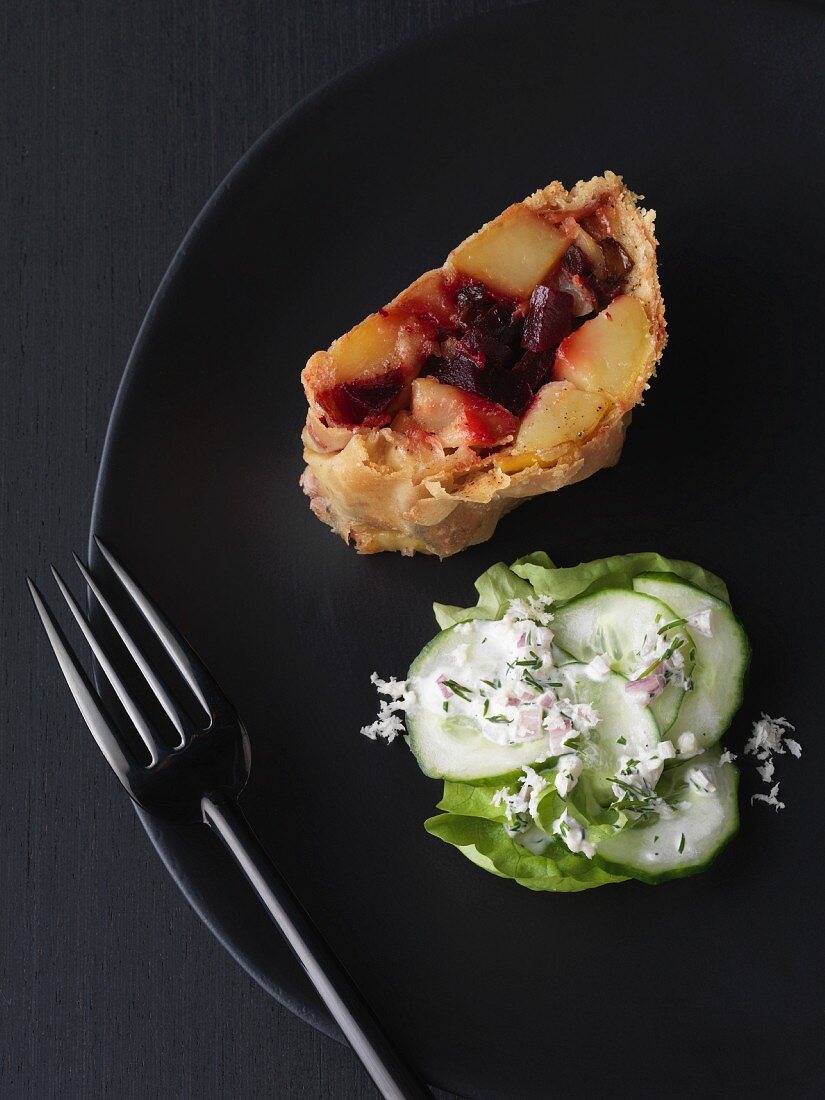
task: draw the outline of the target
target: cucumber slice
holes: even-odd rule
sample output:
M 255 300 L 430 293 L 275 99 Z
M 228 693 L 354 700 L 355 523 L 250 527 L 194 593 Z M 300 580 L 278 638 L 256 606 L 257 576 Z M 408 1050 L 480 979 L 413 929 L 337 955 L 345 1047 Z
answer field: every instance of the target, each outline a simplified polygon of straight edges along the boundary
M 657 786 L 656 794 L 676 805 L 673 817 L 656 815 L 648 822 L 640 822 L 625 828 L 599 845 L 593 860 L 609 872 L 633 877 L 649 884 L 693 874 L 704 869 L 735 834 L 738 828 L 738 769 L 731 763 L 720 764 L 720 749 L 714 748 L 664 773 Z M 716 789 L 713 793 L 701 793 L 690 780 L 691 771 L 697 767 L 713 779 Z
M 716 743 L 729 726 L 742 701 L 744 678 L 750 660 L 750 647 L 744 629 L 729 605 L 674 575 L 650 573 L 636 576 L 633 589 L 664 601 L 681 619 L 706 610 L 710 612 L 711 637 L 707 637 L 694 630 L 692 634 L 695 650 L 692 691 L 687 693 L 674 724 L 669 731 L 669 737 L 675 742 L 680 734 L 690 732 L 694 734 L 700 747 L 706 748 Z
M 474 719 L 447 716 L 442 711 L 426 708 L 418 699 L 406 713 L 407 741 L 423 772 L 432 777 L 461 781 L 503 775 L 535 762 L 544 749 L 544 741 L 534 741 L 511 745 L 496 744 L 483 736 Z M 408 678 L 415 692 L 417 680 L 444 672 L 448 677 L 456 667 L 456 648 L 467 645 L 467 659 L 476 668 L 476 676 L 493 678 L 500 671 L 481 647 L 488 623 L 484 620 L 475 620 L 465 624 L 458 624 L 440 633 L 423 649 L 410 668 Z
M 423 681 L 442 674 L 460 677 L 458 647 L 466 647 L 463 658 L 472 669 L 472 683 L 501 674 L 501 665 L 513 657 L 494 644 L 484 645 L 491 624 L 479 619 L 444 630 L 424 649 L 409 670 L 408 677 L 415 700 L 406 713 L 408 743 L 425 775 L 451 780 L 464 781 L 504 775 L 540 761 L 547 750 L 547 738 L 513 744 L 499 744 L 484 736 L 478 719 L 466 716 L 451 716 L 424 701 Z M 599 713 L 602 721 L 587 734 L 586 770 L 591 777 L 598 797 L 606 802 L 613 800 L 609 779 L 615 773 L 622 756 L 640 756 L 649 752 L 659 741 L 659 729 L 651 713 L 625 692 L 625 680 L 613 673 L 602 683 L 593 682 L 579 663 L 569 663 L 558 669 L 558 678 L 564 685 L 557 694 L 574 703 L 590 703 Z
M 575 599 L 554 613 L 553 625 L 556 643 L 582 662 L 588 662 L 597 656 L 604 655 L 613 670 L 626 678 L 639 671 L 640 651 L 656 640 L 660 629 L 668 623 L 683 616 L 673 612 L 665 601 L 624 589 L 604 589 L 593 594 Z M 666 733 L 675 722 L 686 693 L 683 686 L 671 683 L 649 705 L 662 733 Z M 693 640 L 685 629 L 681 627 L 667 631 L 667 641 L 684 638 L 680 650 L 685 660 L 685 675 L 689 677 L 692 671 Z
M 641 706 L 625 690 L 626 681 L 618 674 L 612 674 L 603 682 L 593 682 L 585 672 L 582 663 L 564 666 L 564 678 L 570 689 L 565 693 L 575 702 L 589 702 L 599 713 L 602 721 L 587 734 L 588 744 L 584 754 L 584 772 L 591 780 L 595 796 L 601 804 L 608 805 L 615 797 L 610 780 L 620 768 L 622 757 L 640 758 L 648 755 L 660 741 L 659 728 L 649 708 Z

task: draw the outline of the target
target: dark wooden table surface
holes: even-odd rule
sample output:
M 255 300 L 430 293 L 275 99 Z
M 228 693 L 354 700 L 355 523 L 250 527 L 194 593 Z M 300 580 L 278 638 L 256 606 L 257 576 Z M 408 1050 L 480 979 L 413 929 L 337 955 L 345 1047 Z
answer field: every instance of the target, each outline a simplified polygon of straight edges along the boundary
M 389 46 L 462 15 L 504 6 L 500 0 L 101 0 L 6 0 L 0 7 L 0 413 L 0 582 L 0 1029 L 2 1098 L 186 1098 L 355 1098 L 375 1095 L 352 1053 L 295 1019 L 259 989 L 202 926 L 161 866 L 125 798 L 94 753 L 34 618 L 23 584 L 26 570 L 43 578 L 49 561 L 67 565 L 71 549 L 85 550 L 93 491 L 108 418 L 125 359 L 152 294 L 188 225 L 233 163 L 270 123 L 319 84 Z
M 139 1100 L 372 1097 L 375 1093 L 350 1050 L 311 1030 L 263 993 L 203 927 L 161 866 L 128 802 L 96 754 L 59 676 L 24 589 L 25 571 L 44 578 L 49 561 L 67 565 L 71 549 L 86 546 L 92 496 L 109 414 L 127 354 L 151 297 L 182 235 L 225 173 L 268 124 L 321 83 L 395 43 L 447 21 L 515 2 L 511 0 L 136 0 L 4 0 L 0 5 L 0 684 L 0 1096 L 5 1100 Z

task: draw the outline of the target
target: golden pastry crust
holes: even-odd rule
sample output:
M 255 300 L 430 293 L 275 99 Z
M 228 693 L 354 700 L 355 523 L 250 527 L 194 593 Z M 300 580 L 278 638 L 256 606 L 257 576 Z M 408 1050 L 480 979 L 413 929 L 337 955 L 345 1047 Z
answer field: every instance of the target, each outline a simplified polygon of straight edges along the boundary
M 376 428 L 331 426 L 319 398 L 331 364 L 328 351 L 314 354 L 302 376 L 311 407 L 302 436 L 306 469 L 301 481 L 314 513 L 363 554 L 395 549 L 403 554 L 428 553 L 443 558 L 490 537 L 500 517 L 527 498 L 573 484 L 618 461 L 631 411 L 645 391 L 666 343 L 665 318 L 656 265 L 655 212 L 637 207 L 637 196 L 626 189 L 620 177 L 610 172 L 565 190 L 558 181 L 533 194 L 521 204 L 564 229 L 567 219 L 606 219 L 605 234 L 619 242 L 632 263 L 623 291 L 641 302 L 650 326 L 649 354 L 619 398 L 611 401 L 604 416 L 586 438 L 526 455 L 511 441 L 487 452 L 467 446 L 445 447 L 436 436 L 389 426 Z M 409 348 L 397 345 L 413 359 L 421 357 L 428 337 L 415 332 L 407 336 Z M 423 276 L 385 308 L 407 301 L 438 272 Z M 410 397 L 408 386 L 398 397 L 397 408 L 403 408 Z M 450 258 L 440 273 L 453 274 Z

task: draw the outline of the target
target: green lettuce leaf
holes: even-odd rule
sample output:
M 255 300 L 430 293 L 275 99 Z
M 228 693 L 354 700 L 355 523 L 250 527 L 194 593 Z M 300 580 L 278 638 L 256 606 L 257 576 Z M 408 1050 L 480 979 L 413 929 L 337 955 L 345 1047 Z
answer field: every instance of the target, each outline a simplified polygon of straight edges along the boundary
M 475 583 L 479 596 L 477 605 L 468 609 L 435 603 L 433 606 L 436 619 L 442 630 L 461 622 L 473 619 L 497 620 L 502 617 L 510 601 L 515 598 L 527 598 L 536 594 L 529 580 L 521 578 L 512 570 L 502 563 L 497 563 L 480 576 Z
M 554 822 L 566 811 L 587 829 L 589 840 L 595 844 L 616 834 L 615 822 L 619 821 L 616 812 L 603 809 L 596 800 L 591 787 L 589 779 L 586 774 L 580 777 L 576 786 L 566 799 L 562 798 L 553 786 L 548 788 L 538 802 L 536 817 L 537 824 L 547 833 L 552 833 Z
M 513 790 L 520 784 L 521 771 L 495 778 L 474 782 L 445 782 L 443 796 L 437 807 L 445 812 L 425 822 L 425 827 L 433 835 L 457 847 L 468 859 L 499 877 L 513 878 L 522 885 L 535 890 L 566 892 L 586 889 L 621 879 L 606 874 L 583 855 L 570 852 L 561 840 L 553 840 L 545 852 L 541 854 L 531 853 L 505 832 L 506 814 L 504 806 L 494 806 L 494 794 L 503 787 Z M 568 799 L 561 799 L 553 784 L 555 768 L 546 768 L 539 772 L 549 783 L 538 802 L 537 823 L 548 834 L 552 833 L 553 824 L 566 809 L 588 828 L 590 836 L 597 842 L 616 833 L 611 822 L 616 815 L 604 810 L 596 800 L 586 776 L 582 776 Z
M 493 798 L 496 792 L 505 786 L 512 790 L 518 785 L 521 772 L 515 772 L 508 775 L 475 782 L 465 782 L 445 781 L 443 796 L 437 805 L 438 809 L 460 816 L 482 818 L 502 823 L 506 821 L 505 806 L 493 806 Z
M 511 878 L 520 885 L 535 891 L 576 892 L 614 882 L 625 881 L 622 877 L 608 873 L 583 856 L 569 852 L 560 841 L 553 841 L 543 855 L 533 854 L 508 835 L 501 823 L 484 819 L 445 813 L 428 819 L 424 826 L 430 834 L 456 847 L 469 859 L 486 870 L 501 877 Z
M 565 799 L 558 795 L 554 783 L 558 768 L 551 766 L 535 769 L 548 783 L 539 800 L 539 823 L 547 832 L 551 832 L 552 822 L 558 818 L 565 809 L 573 813 L 582 824 L 589 828 L 609 824 L 611 836 L 615 830 L 616 812 L 603 807 L 598 800 L 587 772 L 580 776 L 575 786 Z M 513 793 L 521 784 L 523 768 L 510 773 L 495 777 L 472 781 L 444 781 L 443 795 L 437 806 L 439 810 L 467 817 L 476 817 L 504 823 L 506 819 L 506 809 L 503 805 L 495 806 L 493 800 L 496 793 L 504 787 Z
M 730 603 L 727 587 L 719 577 L 692 563 L 648 552 L 612 556 L 570 567 L 556 567 L 547 554 L 540 551 L 518 559 L 511 567 L 499 562 L 483 573 L 475 583 L 479 596 L 477 604 L 469 609 L 436 603 L 433 607 L 438 625 L 443 629 L 471 619 L 500 620 L 512 598 L 526 598 L 539 594 L 560 602 L 606 587 L 630 588 L 634 577 L 645 572 L 674 574 L 726 602 Z
M 633 578 L 641 573 L 650 572 L 674 574 L 726 602 L 730 603 L 727 587 L 721 579 L 708 571 L 690 562 L 667 558 L 652 552 L 612 556 L 566 568 L 555 567 L 546 554 L 540 552 L 517 560 L 511 568 L 512 572 L 530 583 L 535 592 L 559 602 L 606 587 L 631 587 Z

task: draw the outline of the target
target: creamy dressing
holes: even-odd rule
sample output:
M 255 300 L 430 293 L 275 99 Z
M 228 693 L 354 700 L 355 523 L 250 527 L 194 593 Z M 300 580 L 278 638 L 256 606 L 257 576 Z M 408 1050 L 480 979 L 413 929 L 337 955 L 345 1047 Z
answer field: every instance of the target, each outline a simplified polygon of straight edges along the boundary
M 592 858 L 595 853 L 595 846 L 587 839 L 587 830 L 566 809 L 553 824 L 553 833 L 561 838 L 569 850 L 574 853 L 582 853 L 588 858 Z
M 588 703 L 574 702 L 574 679 L 558 662 L 561 655 L 554 645 L 550 614 L 542 600 L 513 600 L 503 618 L 497 621 L 470 620 L 453 628 L 464 640 L 451 650 L 449 668 L 435 667 L 408 686 L 420 706 L 449 718 L 469 722 L 482 737 L 494 744 L 508 746 L 537 741 L 536 762 L 541 762 L 561 755 L 600 722 L 600 714 Z M 611 674 L 608 667 L 606 675 L 598 664 L 593 666 L 593 678 Z
M 533 768 L 526 766 L 523 770 L 521 785 L 515 792 L 510 792 L 507 787 L 502 788 L 495 792 L 492 801 L 494 806 L 504 806 L 508 824 L 512 824 L 517 818 L 526 815 L 534 818 L 537 812 L 539 797 L 548 785 L 545 778 L 537 774 Z
M 505 825 L 505 831 L 517 843 L 535 855 L 543 855 L 554 839 L 534 823 L 525 821 L 513 826 Z
M 632 820 L 655 813 L 664 818 L 673 817 L 674 808 L 656 794 L 656 787 L 662 775 L 666 761 L 675 758 L 678 753 L 670 740 L 658 743 L 654 749 L 635 758 L 623 756 L 616 780 L 611 786 L 617 799 L 614 804 Z
M 594 682 L 604 682 L 608 679 L 612 672 L 611 667 L 604 654 L 597 654 L 590 662 L 583 666 L 582 670 L 585 676 Z
M 517 782 L 494 791 L 491 804 L 504 810 L 504 831 L 518 844 L 537 856 L 559 841 L 570 851 L 592 859 L 596 846 L 584 825 L 566 808 L 554 821 L 549 833 L 539 823 L 539 802 L 548 792 L 565 800 L 574 790 L 597 745 L 589 736 L 603 719 L 591 703 L 578 701 L 582 683 L 604 684 L 614 675 L 606 653 L 598 654 L 585 664 L 574 662 L 555 645 L 549 601 L 536 597 L 512 600 L 503 617 L 496 621 L 470 620 L 453 627 L 455 641 L 444 660 L 423 665 L 426 670 L 408 681 L 382 680 L 374 673 L 372 681 L 384 697 L 376 722 L 361 731 L 368 737 L 392 740 L 405 731 L 401 715 L 415 705 L 464 730 L 469 726 L 492 745 L 506 747 L 535 743 L 535 765 L 556 759 L 555 770 L 544 775 L 525 765 Z M 700 751 L 695 735 L 686 731 L 674 742 L 666 740 L 634 755 L 621 756 L 611 783 L 618 821 L 648 820 L 654 814 L 667 822 L 686 804 L 660 798 L 655 791 L 668 760 L 690 758 Z M 708 609 L 665 626 L 635 654 L 635 669 L 623 690 L 645 707 L 672 683 L 688 691 L 693 687 L 685 669 L 686 635 L 667 636 L 672 628 L 684 623 L 705 637 L 712 633 L 711 613 Z M 717 791 L 714 769 L 696 766 L 688 771 L 686 784 L 694 794 L 711 795 Z M 766 722 L 753 739 L 758 758 L 764 762 L 787 729 Z M 798 748 L 795 742 L 787 743 L 791 752 Z
M 583 769 L 583 761 L 577 754 L 567 754 L 559 758 L 557 765 L 557 770 L 554 782 L 555 787 L 560 796 L 564 798 L 573 790 Z

